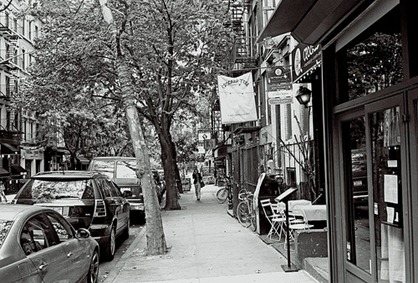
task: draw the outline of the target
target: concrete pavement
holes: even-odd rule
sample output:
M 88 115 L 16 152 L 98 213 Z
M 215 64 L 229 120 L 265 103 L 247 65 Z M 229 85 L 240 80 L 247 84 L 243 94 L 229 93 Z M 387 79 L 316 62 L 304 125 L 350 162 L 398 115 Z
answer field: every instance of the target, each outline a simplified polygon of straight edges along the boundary
M 179 211 L 162 211 L 164 231 L 167 243 L 170 249 L 167 254 L 159 256 L 147 256 L 143 253 L 146 246 L 145 228 L 141 232 L 104 281 L 106 283 L 150 282 L 185 283 L 236 282 L 244 283 L 251 282 L 296 282 L 301 283 L 318 282 L 303 270 L 285 273 L 280 266 L 287 264 L 287 260 L 276 250 L 262 241 L 257 234 L 243 227 L 233 218 L 226 213 L 226 204 L 218 204 L 214 195 L 218 187 L 211 185 L 206 185 L 202 190 L 202 196 L 201 201 L 196 201 L 193 189 L 181 195 L 180 203 L 183 209 Z

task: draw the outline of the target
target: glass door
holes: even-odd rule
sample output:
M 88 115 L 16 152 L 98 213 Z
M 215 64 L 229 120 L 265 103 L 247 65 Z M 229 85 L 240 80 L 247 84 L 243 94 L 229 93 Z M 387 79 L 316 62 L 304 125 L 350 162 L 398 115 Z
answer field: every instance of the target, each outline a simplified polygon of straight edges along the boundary
M 343 189 L 342 196 L 345 206 L 343 210 L 344 216 L 345 245 L 347 270 L 362 282 L 405 282 L 405 263 L 403 187 L 404 174 L 402 165 L 405 164 L 405 123 L 401 122 L 405 112 L 403 104 L 403 94 L 366 105 L 363 111 L 352 113 L 340 123 L 341 127 L 340 133 L 343 164 L 341 173 Z
M 377 273 L 373 276 L 379 282 L 405 282 L 405 252 L 403 222 L 403 177 L 402 166 L 406 161 L 401 159 L 406 149 L 406 144 L 401 117 L 404 117 L 403 95 L 398 96 L 371 104 L 366 106 L 367 130 L 369 154 L 368 159 L 368 182 L 372 198 L 369 203 L 373 217 L 373 229 L 371 235 L 374 243 L 371 266 Z
M 405 250 L 412 254 L 411 259 L 415 264 L 411 274 L 412 278 L 407 278 L 407 282 L 417 282 L 418 278 L 418 247 L 417 243 L 418 227 L 418 218 L 416 217 L 418 214 L 418 167 L 418 89 L 409 90 L 408 97 L 409 129 L 410 139 L 409 146 L 410 144 L 410 162 L 411 166 L 409 175 L 410 177 L 410 189 L 409 193 L 406 197 L 405 203 L 409 209 L 411 218 L 405 228 L 405 230 L 409 229 L 409 231 L 405 231 L 405 236 L 411 235 L 409 242 L 412 242 L 412 246 L 407 247 Z

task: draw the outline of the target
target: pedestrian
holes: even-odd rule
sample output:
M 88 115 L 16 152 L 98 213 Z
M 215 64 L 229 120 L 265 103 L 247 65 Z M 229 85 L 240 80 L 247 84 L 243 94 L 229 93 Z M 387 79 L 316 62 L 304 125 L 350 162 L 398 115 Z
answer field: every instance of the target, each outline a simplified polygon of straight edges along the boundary
M 7 199 L 5 193 L 5 186 L 3 181 L 0 181 L 0 203 L 5 202 L 3 203 L 7 203 Z
M 197 200 L 198 201 L 200 201 L 201 195 L 201 185 L 202 177 L 200 173 L 197 169 L 194 169 L 192 177 L 193 177 L 193 183 L 195 188 L 195 192 Z

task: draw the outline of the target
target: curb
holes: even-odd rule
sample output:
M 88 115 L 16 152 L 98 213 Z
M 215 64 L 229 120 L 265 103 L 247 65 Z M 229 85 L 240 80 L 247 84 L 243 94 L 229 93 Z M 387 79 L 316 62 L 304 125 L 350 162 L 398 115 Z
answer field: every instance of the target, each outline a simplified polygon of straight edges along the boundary
M 319 260 L 315 258 L 306 258 L 305 260 L 304 258 L 303 268 L 304 270 L 319 282 L 322 283 L 329 283 L 328 278 L 328 272 L 324 270 L 319 266 L 316 266 L 315 264 L 315 260 Z
M 112 270 L 101 283 L 113 283 L 123 269 L 128 259 L 133 253 L 142 243 L 142 239 L 144 238 L 146 231 L 146 224 L 143 229 L 142 229 L 128 248 L 117 262 Z

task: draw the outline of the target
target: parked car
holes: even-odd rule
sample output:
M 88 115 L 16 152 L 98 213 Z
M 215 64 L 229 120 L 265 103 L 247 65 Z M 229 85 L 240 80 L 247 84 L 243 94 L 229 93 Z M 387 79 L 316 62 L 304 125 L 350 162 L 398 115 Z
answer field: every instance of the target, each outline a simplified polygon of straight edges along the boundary
M 98 282 L 99 268 L 99 257 L 100 249 L 98 243 L 91 236 L 87 229 L 81 228 L 76 231 L 60 214 L 51 209 L 35 206 L 4 204 L 0 204 L 0 279 L 2 283 L 15 282 L 86 282 L 93 283 Z
M 91 160 L 89 165 L 88 170 L 100 172 L 108 176 L 117 184 L 121 191 L 125 193 L 130 204 L 131 214 L 132 219 L 137 218 L 136 215 L 140 219 L 144 219 L 145 213 L 145 209 L 143 195 L 140 181 L 137 177 L 136 172 L 137 166 L 135 157 L 107 156 L 109 157 L 96 157 Z
M 62 214 L 76 229 L 83 228 L 88 229 L 94 239 L 96 239 L 100 246 L 102 251 L 103 259 L 112 260 L 114 256 L 116 247 L 116 237 L 129 238 L 130 214 L 129 216 L 130 207 L 129 203 L 120 191 L 118 187 L 106 176 L 97 172 L 83 171 L 54 171 L 35 174 L 18 192 L 12 203 L 42 206 L 51 208 Z

